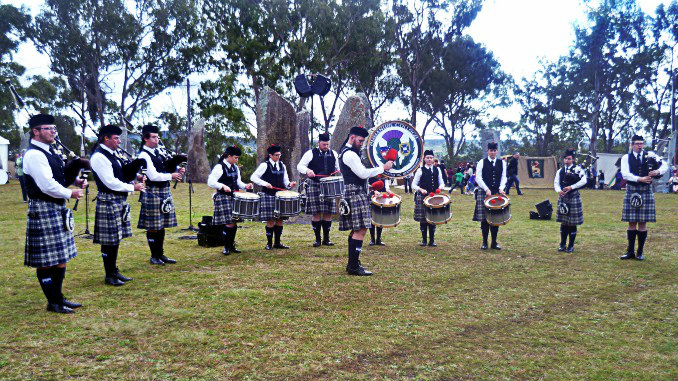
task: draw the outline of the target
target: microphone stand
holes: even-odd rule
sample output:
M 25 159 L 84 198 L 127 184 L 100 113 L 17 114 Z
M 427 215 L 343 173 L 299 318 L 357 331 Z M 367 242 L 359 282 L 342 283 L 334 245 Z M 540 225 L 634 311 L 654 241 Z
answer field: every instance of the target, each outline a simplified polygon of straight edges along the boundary
M 194 193 L 193 184 L 191 178 L 187 181 L 189 186 L 189 193 L 189 227 L 187 228 L 181 229 L 181 231 L 186 231 L 197 232 L 198 230 L 193 226 L 192 221 L 192 216 L 193 212 L 192 207 L 192 193 Z M 180 236 L 179 239 L 184 240 L 188 240 L 197 239 L 197 235 L 186 235 L 184 236 Z
M 84 232 L 77 235 L 77 237 L 80 237 L 86 239 L 92 239 L 95 237 L 90 233 L 89 228 L 89 183 L 85 188 L 85 192 L 86 220 L 86 228 Z

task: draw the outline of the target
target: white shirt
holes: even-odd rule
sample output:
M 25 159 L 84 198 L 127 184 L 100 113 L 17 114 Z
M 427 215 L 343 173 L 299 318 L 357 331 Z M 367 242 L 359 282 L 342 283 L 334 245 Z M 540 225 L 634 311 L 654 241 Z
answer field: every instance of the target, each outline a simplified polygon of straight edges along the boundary
M 134 185 L 125 183 L 114 176 L 112 164 L 102 153 L 96 152 L 92 156 L 90 160 L 91 167 L 101 181 L 105 186 L 114 191 L 123 192 L 134 192 Z M 115 155 L 114 151 L 101 143 L 99 147 L 114 155 Z M 119 161 L 116 157 L 114 160 Z
M 484 191 L 486 191 L 489 189 L 482 177 L 484 158 L 477 163 L 476 168 L 476 172 L 477 174 L 475 179 L 478 186 L 480 188 Z M 499 187 L 500 190 L 504 190 L 507 181 L 506 174 L 506 161 L 495 158 L 494 162 L 499 161 L 501 164 L 503 169 Z M 488 156 L 488 160 L 493 161 Z
M 578 189 L 586 185 L 587 181 L 586 173 L 584 171 L 580 166 L 573 165 L 569 166 L 564 166 L 565 170 L 567 171 L 574 166 L 574 171 L 579 177 L 580 175 L 580 180 L 576 183 L 571 186 L 572 190 Z M 554 188 L 557 193 L 559 193 L 563 190 L 560 186 L 560 178 L 561 170 L 557 170 L 554 180 Z
M 383 173 L 384 171 L 383 166 L 379 166 L 374 168 L 366 168 L 362 163 L 358 154 L 351 150 L 349 150 L 344 153 L 342 157 L 343 163 L 349 167 L 356 175 L 362 179 L 368 179 Z M 346 144 L 346 147 L 352 148 L 351 144 Z
M 260 164 L 250 178 L 252 182 L 263 187 L 266 187 L 271 184 L 260 178 L 265 172 L 268 166 L 266 162 Z M 284 174 L 283 181 L 285 188 L 289 187 L 290 182 L 288 176 L 285 165 L 279 160 L 276 162 L 269 158 L 268 163 L 275 167 L 283 166 L 282 167 Z
M 298 173 L 305 175 L 308 170 L 308 166 L 311 161 L 313 157 L 313 153 L 312 150 L 308 150 L 302 157 L 300 161 L 297 166 Z M 338 170 L 338 162 L 335 160 L 335 167 L 330 169 L 334 171 Z M 336 159 L 338 155 L 336 151 L 332 150 L 332 156 Z
M 23 161 L 23 169 L 24 175 L 30 175 L 34 180 L 39 189 L 44 193 L 52 197 L 67 199 L 71 197 L 73 191 L 58 183 L 55 179 L 47 158 L 43 153 L 35 149 L 30 149 L 24 154 Z M 31 143 L 45 150 L 46 152 L 50 152 L 50 145 L 32 139 Z
M 621 162 L 621 172 L 624 179 L 628 181 L 634 182 L 638 182 L 639 177 L 630 172 L 629 163 L 629 154 L 637 155 L 641 155 L 643 151 L 641 151 L 637 154 L 634 152 L 630 153 L 623 156 Z M 660 174 L 663 175 L 668 169 L 668 163 L 662 160 L 662 163 L 659 169 Z M 660 160 L 660 159 L 653 151 L 647 151 L 646 159 L 650 157 Z
M 419 191 L 420 187 L 418 186 L 421 179 L 422 173 L 422 168 L 418 168 L 415 174 L 414 179 L 412 183 L 412 187 L 413 191 Z M 441 188 L 445 185 L 442 174 L 442 170 L 439 168 L 438 175 L 439 187 Z M 425 165 L 424 167 L 430 170 L 434 167 L 432 166 Z
M 207 185 L 212 188 L 217 189 L 222 189 L 225 184 L 220 183 L 218 182 L 219 178 L 223 175 L 223 169 L 221 163 L 224 163 L 229 170 L 232 170 L 234 164 L 229 163 L 225 158 L 221 160 L 221 162 L 216 164 L 208 177 L 207 181 Z M 241 181 L 240 170 L 237 170 L 237 182 L 238 189 L 243 189 L 246 188 L 246 184 Z M 237 189 L 231 189 L 232 191 L 236 191 Z
M 164 173 L 158 172 L 153 164 L 149 152 L 154 155 L 154 149 L 144 145 L 142 150 L 138 156 L 138 158 L 145 159 L 147 167 L 146 172 L 146 177 L 151 181 L 155 182 L 172 181 L 172 174 L 168 173 Z

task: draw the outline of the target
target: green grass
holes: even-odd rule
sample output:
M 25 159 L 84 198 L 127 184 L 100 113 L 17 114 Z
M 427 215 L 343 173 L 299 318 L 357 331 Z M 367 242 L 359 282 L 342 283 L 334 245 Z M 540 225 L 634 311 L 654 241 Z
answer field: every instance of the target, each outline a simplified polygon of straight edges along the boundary
M 151 267 L 144 233 L 138 230 L 121 245 L 119 265 L 125 275 L 134 277 L 134 281 L 122 287 L 105 286 L 99 248 L 87 240 L 76 238 L 79 255 L 69 263 L 64 292 L 71 299 L 85 304 L 73 316 L 48 313 L 33 269 L 23 267 L 25 212 L 17 184 L 0 187 L 0 379 L 105 379 L 138 380 L 160 379 L 333 380 L 678 380 L 677 268 L 678 196 L 657 194 L 658 223 L 651 224 L 644 262 L 618 260 L 626 245 L 625 225 L 620 220 L 623 192 L 583 191 L 585 223 L 579 230 L 575 254 L 557 253 L 559 223 L 529 220 L 527 212 L 546 197 L 556 202 L 555 191 L 527 190 L 527 195 L 512 198 L 513 221 L 499 231 L 503 251 L 480 251 L 479 224 L 472 222 L 473 197 L 454 194 L 452 222 L 437 229 L 438 248 L 420 248 L 418 224 L 412 220 L 412 196 L 405 196 L 401 226 L 384 231 L 385 248 L 364 247 L 362 262 L 376 274 L 370 278 L 346 276 L 346 234 L 333 227 L 332 237 L 338 246 L 313 249 L 310 225 L 286 225 L 283 238 L 293 248 L 286 251 L 264 251 L 263 224 L 245 222 L 236 239 L 244 253 L 223 257 L 220 248 L 200 248 L 196 242 L 176 239 L 185 233 L 176 228 L 168 231 L 165 245 L 166 253 L 180 262 L 176 266 Z M 194 223 L 212 211 L 211 190 L 199 183 L 194 194 Z M 187 185 L 181 184 L 174 194 L 179 212 L 179 228 L 188 226 Z M 76 232 L 84 231 L 84 206 L 76 214 Z M 135 226 L 139 208 L 136 195 L 131 197 Z

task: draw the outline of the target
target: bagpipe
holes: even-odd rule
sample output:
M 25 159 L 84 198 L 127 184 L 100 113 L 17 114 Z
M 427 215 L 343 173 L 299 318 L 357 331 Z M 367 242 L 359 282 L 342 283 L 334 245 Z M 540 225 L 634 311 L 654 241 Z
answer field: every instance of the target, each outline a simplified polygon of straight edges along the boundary
M 642 162 L 640 170 L 640 177 L 649 176 L 650 171 L 658 170 L 662 165 L 662 159 L 657 156 L 653 153 L 645 153 L 645 158 Z M 659 179 L 663 176 L 660 174 L 651 177 L 655 179 Z

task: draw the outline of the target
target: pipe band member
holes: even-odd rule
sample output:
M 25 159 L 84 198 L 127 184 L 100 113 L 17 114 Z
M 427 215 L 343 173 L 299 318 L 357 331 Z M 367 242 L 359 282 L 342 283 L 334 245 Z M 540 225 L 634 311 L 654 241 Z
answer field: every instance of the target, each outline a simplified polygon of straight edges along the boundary
M 82 189 L 68 189 L 64 172 L 64 163 L 62 157 L 54 151 L 51 145 L 55 142 L 56 132 L 55 118 L 47 114 L 36 114 L 29 119 L 31 141 L 23 158 L 23 166 L 26 190 L 29 200 L 28 206 L 24 265 L 36 268 L 36 274 L 43 292 L 48 302 L 46 310 L 57 313 L 73 313 L 75 308 L 81 307 L 80 303 L 70 301 L 62 294 L 62 286 L 65 276 L 67 263 L 77 255 L 72 228 L 72 215 L 65 202 L 70 198 L 79 199 L 83 194 L 82 188 L 87 187 L 87 180 L 76 178 L 74 184 Z
M 491 226 L 486 220 L 486 213 L 484 203 L 484 199 L 494 194 L 500 194 L 506 196 L 504 191 L 507 179 L 506 174 L 506 162 L 497 158 L 498 143 L 490 142 L 487 146 L 487 158 L 481 160 L 477 163 L 476 180 L 478 187 L 475 194 L 476 200 L 476 204 L 472 221 L 481 221 L 482 243 L 481 250 L 487 250 L 488 246 L 487 242 L 488 236 L 488 232 L 491 232 L 492 239 L 490 248 L 497 250 L 502 250 L 497 242 L 498 226 Z
M 329 176 L 337 172 L 338 168 L 337 153 L 329 148 L 330 133 L 320 133 L 318 141 L 318 147 L 311 149 L 304 154 L 297 166 L 297 169 L 300 174 L 307 176 L 306 183 L 306 214 L 312 215 L 311 223 L 315 236 L 313 247 L 318 247 L 322 245 L 329 246 L 335 245 L 330 239 L 330 233 L 332 222 L 332 216 L 337 214 L 337 203 L 335 197 L 328 197 L 321 199 L 320 194 L 320 178 Z M 323 237 L 321 242 L 321 230 L 322 229 Z
M 567 149 L 563 155 L 563 167 L 557 171 L 554 180 L 554 189 L 559 195 L 556 221 L 561 223 L 560 231 L 561 239 L 558 251 L 570 253 L 574 252 L 574 244 L 577 232 L 577 225 L 583 224 L 583 209 L 579 189 L 586 185 L 587 179 L 585 171 L 579 166 L 575 164 L 576 155 L 574 149 Z M 569 245 L 565 245 L 569 236 Z
M 212 170 L 207 181 L 208 186 L 217 190 L 213 197 L 214 208 L 213 221 L 213 225 L 223 225 L 224 246 L 223 255 L 228 255 L 242 252 L 235 247 L 235 238 L 237 231 L 236 221 L 232 216 L 234 192 L 243 189 L 249 190 L 253 188 L 252 184 L 245 184 L 241 179 L 241 174 L 238 165 L 239 158 L 242 154 L 241 149 L 235 146 L 228 147 Z
M 145 125 L 142 129 L 142 149 L 137 157 L 146 160 L 146 191 L 140 196 L 141 208 L 137 228 L 147 230 L 147 241 L 151 252 L 150 263 L 156 265 L 175 264 L 176 260 L 164 256 L 164 248 L 165 228 L 177 226 L 176 213 L 173 206 L 174 204 L 170 190 L 170 180 L 181 180 L 186 169 L 180 167 L 177 172 L 171 173 L 166 172 L 176 170 L 176 168 L 165 168 L 164 161 L 158 148 L 159 136 L 159 127 L 152 125 Z M 166 206 L 165 210 L 161 210 L 162 206 Z
M 654 195 L 651 185 L 654 177 L 662 175 L 668 170 L 668 163 L 664 162 L 653 152 L 644 151 L 644 137 L 635 134 L 632 138 L 632 152 L 623 156 L 621 160 L 621 173 L 626 182 L 626 192 L 623 204 L 622 221 L 628 222 L 627 238 L 628 244 L 626 253 L 620 259 L 629 259 L 644 260 L 644 245 L 648 234 L 646 224 L 648 222 L 656 222 L 656 211 Z M 637 252 L 634 250 L 636 238 L 638 242 Z
M 341 216 L 339 231 L 350 231 L 348 238 L 348 262 L 346 270 L 350 275 L 368 276 L 373 274 L 361 265 L 360 258 L 365 233 L 371 226 L 371 216 L 370 201 L 367 188 L 367 179 L 378 175 L 392 168 L 394 161 L 387 161 L 383 166 L 369 169 L 364 166 L 360 159 L 360 150 L 368 133 L 367 129 L 356 126 L 351 128 L 339 155 L 339 166 L 344 178 L 345 185 L 344 200 L 349 204 L 350 214 Z
M 284 163 L 280 160 L 282 155 L 280 145 L 273 144 L 267 148 L 268 159 L 259 165 L 251 177 L 252 182 L 262 187 L 260 194 L 260 220 L 266 222 L 265 230 L 267 239 L 266 251 L 274 248 L 281 249 L 287 249 L 290 247 L 281 243 L 281 238 L 283 230 L 283 219 L 275 214 L 275 194 L 281 189 L 288 189 L 296 186 L 296 181 L 290 182 L 288 176 Z
M 128 193 L 145 190 L 145 184 L 141 182 L 133 184 L 124 181 L 123 165 L 115 154 L 120 144 L 121 127 L 115 125 L 108 125 L 101 128 L 99 135 L 99 144 L 91 158 L 92 171 L 98 190 L 95 216 L 94 235 L 93 243 L 101 245 L 101 252 L 105 274 L 105 284 L 116 286 L 121 286 L 133 279 L 121 274 L 117 266 L 117 259 L 120 242 L 124 239 L 132 236 L 130 217 L 130 206 L 127 202 Z
M 425 212 L 424 198 L 430 194 L 440 192 L 445 183 L 443 175 L 439 167 L 434 165 L 435 157 L 432 150 L 424 150 L 424 166 L 418 168 L 415 174 L 412 187 L 414 191 L 414 220 L 420 223 L 420 229 L 422 236 L 422 241 L 420 246 L 427 246 L 436 247 L 435 238 L 436 225 L 427 223 Z M 427 231 L 429 238 L 428 243 L 427 241 Z

